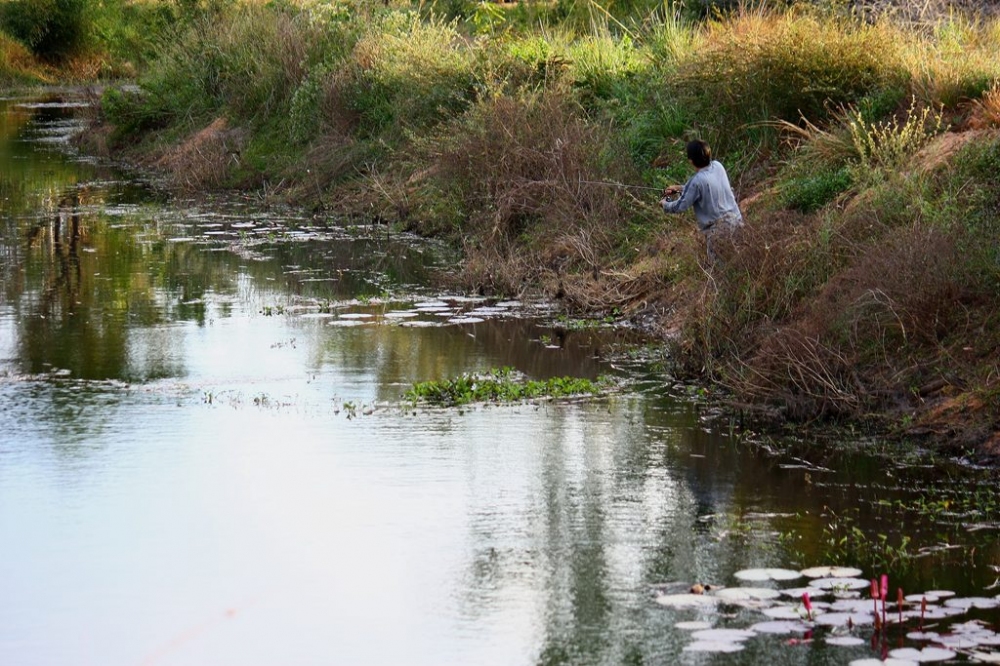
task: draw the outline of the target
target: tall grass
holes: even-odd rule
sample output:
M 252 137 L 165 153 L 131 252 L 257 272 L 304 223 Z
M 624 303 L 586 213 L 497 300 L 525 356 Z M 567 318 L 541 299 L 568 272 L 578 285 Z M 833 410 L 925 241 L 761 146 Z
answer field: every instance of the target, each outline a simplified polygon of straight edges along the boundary
M 701 38 L 699 47 L 681 63 L 672 81 L 677 95 L 689 105 L 703 133 L 715 137 L 718 145 L 734 145 L 757 124 L 780 119 L 795 123 L 803 116 L 816 122 L 824 120 L 840 106 L 856 102 L 873 91 L 900 86 L 908 76 L 897 50 L 898 32 L 884 23 L 869 25 L 793 12 L 780 13 L 763 10 L 747 10 L 728 20 L 710 22 Z

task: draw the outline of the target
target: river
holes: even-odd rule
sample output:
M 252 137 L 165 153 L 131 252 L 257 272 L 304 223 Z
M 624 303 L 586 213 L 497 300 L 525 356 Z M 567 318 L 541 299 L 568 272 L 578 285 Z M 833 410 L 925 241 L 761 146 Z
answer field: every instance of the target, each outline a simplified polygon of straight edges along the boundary
M 994 488 L 976 487 L 976 472 L 947 464 L 947 475 L 916 457 L 865 454 L 856 440 L 820 445 L 784 439 L 780 446 L 698 405 L 653 362 L 621 351 L 635 339 L 630 331 L 567 322 L 550 303 L 502 301 L 435 288 L 457 257 L 444 246 L 374 226 L 350 226 L 275 205 L 254 194 L 190 198 L 168 195 L 140 176 L 76 153 L 68 139 L 84 127 L 72 94 L 0 98 L 0 665 L 270 665 L 841 664 L 939 644 L 910 636 L 919 620 L 877 629 L 861 621 L 754 635 L 713 650 L 692 633 L 699 627 L 744 628 L 761 622 L 775 602 L 674 605 L 673 596 L 696 582 L 738 588 L 740 569 L 857 564 L 861 579 L 890 575 L 890 617 L 898 586 L 918 595 L 937 590 L 982 600 L 980 610 L 927 622 L 945 636 L 962 635 L 955 621 L 997 631 L 994 582 L 1000 562 Z M 400 397 L 414 383 L 507 366 L 534 378 L 615 375 L 623 388 L 598 398 L 445 409 L 410 404 Z M 986 639 L 955 647 L 958 661 L 993 650 Z M 858 560 L 881 544 L 879 568 Z M 783 603 L 801 615 L 799 592 Z M 791 583 L 766 581 L 751 588 L 787 588 Z M 845 648 L 829 638 L 861 639 Z

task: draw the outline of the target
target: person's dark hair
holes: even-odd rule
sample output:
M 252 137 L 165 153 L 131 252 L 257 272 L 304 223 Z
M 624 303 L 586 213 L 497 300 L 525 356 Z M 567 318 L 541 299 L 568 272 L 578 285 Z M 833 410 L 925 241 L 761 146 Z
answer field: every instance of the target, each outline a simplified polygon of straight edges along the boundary
M 711 148 L 706 142 L 699 140 L 695 140 L 688 142 L 686 147 L 688 159 L 698 168 L 703 168 L 709 166 L 712 159 Z

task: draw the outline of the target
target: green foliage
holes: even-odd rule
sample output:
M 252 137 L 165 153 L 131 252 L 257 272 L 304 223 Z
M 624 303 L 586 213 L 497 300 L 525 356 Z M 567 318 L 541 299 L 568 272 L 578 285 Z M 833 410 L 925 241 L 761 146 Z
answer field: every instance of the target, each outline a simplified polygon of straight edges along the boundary
M 51 60 L 60 60 L 74 53 L 86 43 L 91 25 L 89 15 L 92 9 L 90 0 L 8 0 L 0 5 L 0 28 L 25 44 L 40 58 Z
M 844 166 L 838 169 L 824 170 L 783 181 L 780 185 L 780 196 L 782 204 L 786 207 L 808 213 L 817 211 L 852 186 L 853 180 L 849 169 Z
M 457 406 L 475 402 L 513 402 L 541 398 L 560 398 L 586 394 L 596 395 L 608 387 L 609 381 L 605 379 L 594 382 L 583 378 L 559 377 L 542 381 L 525 379 L 511 368 L 493 369 L 482 375 L 468 374 L 453 379 L 415 383 L 404 395 L 404 399 L 414 402 L 424 402 L 441 406 Z

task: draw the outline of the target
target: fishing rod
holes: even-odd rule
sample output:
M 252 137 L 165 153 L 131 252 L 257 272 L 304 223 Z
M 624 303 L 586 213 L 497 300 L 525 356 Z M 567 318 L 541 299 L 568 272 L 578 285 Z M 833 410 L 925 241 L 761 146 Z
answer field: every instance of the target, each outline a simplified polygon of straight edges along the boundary
M 647 190 L 662 192 L 664 189 L 647 186 L 626 184 L 613 181 L 604 181 L 580 180 L 576 182 L 583 184 L 589 184 L 600 185 Z

